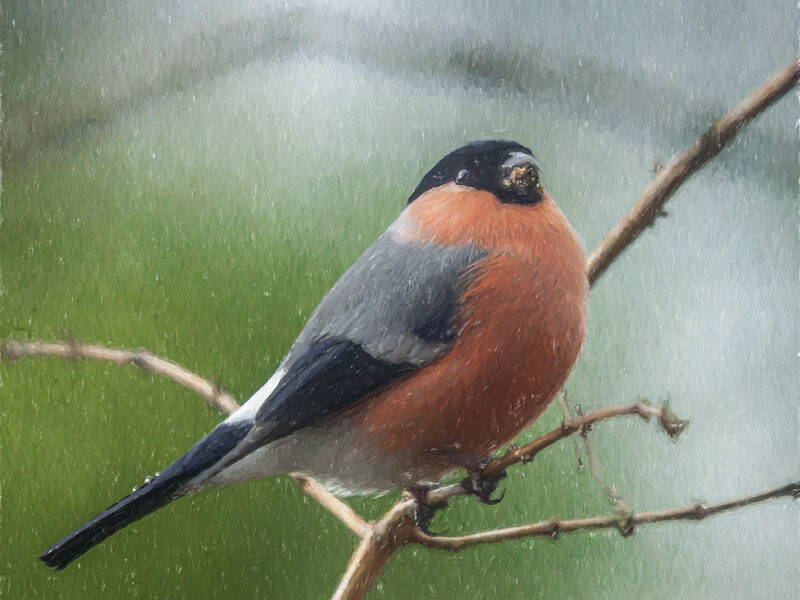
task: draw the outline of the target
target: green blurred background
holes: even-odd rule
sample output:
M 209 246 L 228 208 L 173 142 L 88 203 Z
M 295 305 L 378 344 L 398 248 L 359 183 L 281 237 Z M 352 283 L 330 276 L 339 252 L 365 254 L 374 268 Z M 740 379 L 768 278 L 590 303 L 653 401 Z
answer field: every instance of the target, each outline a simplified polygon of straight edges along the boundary
M 439 157 L 465 140 L 503 136 L 529 144 L 544 167 L 544 181 L 591 250 L 663 163 L 797 52 L 798 10 L 788 2 L 495 2 L 429 3 L 406 0 L 378 9 L 355 2 L 41 2 L 2 5 L 2 196 L 0 200 L 0 338 L 47 339 L 68 335 L 87 341 L 149 349 L 208 376 L 243 400 L 267 379 L 325 291 L 400 211 L 419 178 Z M 633 419 L 604 424 L 592 436 L 604 476 L 636 511 L 720 499 L 783 483 L 800 474 L 798 344 L 800 326 L 797 100 L 790 96 L 747 129 L 729 149 L 678 193 L 663 218 L 602 278 L 589 299 L 589 336 L 566 390 L 585 409 L 638 398 L 665 399 L 693 425 L 676 445 L 655 427 Z M 182 453 L 221 418 L 199 398 L 167 381 L 127 368 L 52 359 L 0 365 L 0 598 L 322 598 L 331 593 L 355 545 L 351 534 L 284 478 L 253 482 L 184 499 L 121 532 L 61 573 L 51 573 L 35 559 L 40 551 Z M 371 595 L 375 598 L 794 598 L 800 583 L 800 507 L 785 501 L 697 522 L 644 527 L 628 540 L 611 531 L 505 543 L 452 555 L 411 547 L 397 554 Z M 496 508 L 463 499 L 435 520 L 432 528 L 457 533 L 551 517 L 587 516 L 608 511 L 607 498 L 587 473 L 577 471 L 573 446 L 566 442 L 508 477 L 506 499 Z M 355 499 L 354 508 L 374 518 L 390 504 L 392 497 Z M 560 422 L 556 405 L 522 437 L 524 441 Z

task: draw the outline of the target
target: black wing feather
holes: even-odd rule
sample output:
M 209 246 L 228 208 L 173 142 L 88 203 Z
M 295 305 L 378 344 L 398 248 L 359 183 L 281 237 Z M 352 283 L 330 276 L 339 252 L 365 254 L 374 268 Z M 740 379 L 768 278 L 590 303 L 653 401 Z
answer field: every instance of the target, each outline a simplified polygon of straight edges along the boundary
M 268 433 L 262 444 L 278 439 L 327 416 L 377 391 L 418 368 L 408 363 L 392 363 L 374 358 L 359 345 L 350 340 L 341 338 L 324 338 L 313 343 L 304 355 L 294 362 L 267 403 L 257 413 L 255 422 L 267 426 Z

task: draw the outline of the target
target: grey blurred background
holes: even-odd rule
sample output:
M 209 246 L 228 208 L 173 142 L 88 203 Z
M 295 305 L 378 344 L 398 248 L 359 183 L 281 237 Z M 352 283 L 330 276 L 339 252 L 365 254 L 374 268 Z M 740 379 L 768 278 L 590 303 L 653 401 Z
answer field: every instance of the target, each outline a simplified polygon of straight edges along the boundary
M 3 2 L 2 10 L 3 197 L 0 201 L 0 337 L 53 338 L 63 330 L 90 341 L 151 348 L 221 381 L 242 399 L 265 381 L 326 289 L 397 214 L 422 174 L 442 155 L 468 139 L 510 137 L 532 147 L 544 169 L 544 182 L 591 250 L 665 161 L 797 53 L 798 10 L 791 2 L 399 2 L 383 5 L 344 0 L 324 2 Z M 798 170 L 797 97 L 791 94 L 752 125 L 671 200 L 668 211 L 602 278 L 589 298 L 589 334 L 581 358 L 566 387 L 570 401 L 587 409 L 643 397 L 665 401 L 692 425 L 676 445 L 655 428 L 632 419 L 599 425 L 591 436 L 604 476 L 635 510 L 719 500 L 786 482 L 800 475 Z M 182 501 L 118 535 L 63 573 L 52 575 L 34 560 L 38 551 L 185 450 L 220 418 L 172 386 L 110 367 L 44 363 L 0 367 L 0 597 L 323 597 L 332 590 L 354 545 L 348 533 L 281 479 L 256 482 Z M 371 597 L 502 598 L 794 598 L 800 583 L 800 507 L 786 500 L 699 522 L 644 527 L 628 540 L 609 531 L 511 543 L 449 555 L 414 548 L 398 554 Z M 566 443 L 510 474 L 506 501 L 494 509 L 460 501 L 433 524 L 454 533 L 548 518 L 586 516 L 608 511 L 607 500 Z M 375 517 L 390 500 L 356 499 L 355 508 Z M 556 405 L 520 441 L 559 423 Z

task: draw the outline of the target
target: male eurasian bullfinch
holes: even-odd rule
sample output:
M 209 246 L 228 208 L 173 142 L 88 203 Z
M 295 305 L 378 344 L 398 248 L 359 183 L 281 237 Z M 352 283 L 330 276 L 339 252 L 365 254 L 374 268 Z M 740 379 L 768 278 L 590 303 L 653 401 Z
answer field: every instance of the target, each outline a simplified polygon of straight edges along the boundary
M 584 341 L 586 283 L 584 250 L 561 211 L 540 184 L 539 166 L 529 149 L 509 140 L 471 142 L 445 156 L 422 178 L 399 217 L 348 270 L 322 300 L 273 376 L 238 410 L 153 479 L 46 550 L 40 557 L 48 566 L 60 569 L 114 532 L 183 495 L 202 488 L 295 471 L 308 473 L 339 493 L 372 493 L 436 482 L 463 464 L 463 457 L 483 457 L 510 440 L 541 415 L 565 381 Z

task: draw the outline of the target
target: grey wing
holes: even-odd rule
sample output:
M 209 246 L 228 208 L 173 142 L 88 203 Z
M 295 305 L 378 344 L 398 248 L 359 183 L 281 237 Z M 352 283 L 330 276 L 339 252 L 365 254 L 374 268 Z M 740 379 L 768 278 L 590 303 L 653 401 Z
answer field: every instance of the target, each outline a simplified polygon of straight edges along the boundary
M 465 282 L 465 270 L 485 253 L 470 247 L 448 247 L 404 241 L 390 229 L 379 238 L 338 281 L 319 304 L 283 362 L 287 368 L 318 339 L 329 336 L 346 338 L 359 345 L 374 358 L 394 363 L 408 363 L 421 367 L 449 349 L 454 338 L 453 319 L 458 309 L 458 300 Z

